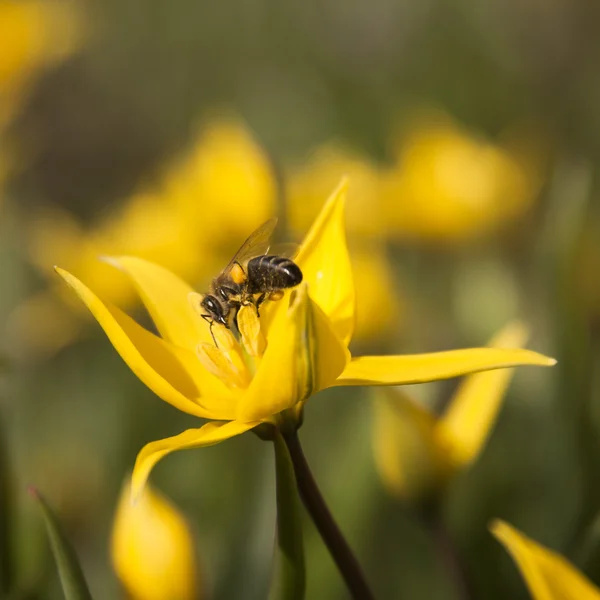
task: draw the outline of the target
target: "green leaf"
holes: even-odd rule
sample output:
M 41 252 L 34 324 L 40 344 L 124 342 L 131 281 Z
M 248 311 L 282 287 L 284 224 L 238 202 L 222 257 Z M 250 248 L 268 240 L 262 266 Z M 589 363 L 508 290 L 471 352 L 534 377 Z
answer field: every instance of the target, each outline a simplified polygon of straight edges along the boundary
M 63 533 L 60 525 L 46 501 L 35 488 L 30 488 L 29 491 L 32 497 L 37 500 L 43 514 L 53 552 L 57 565 L 64 594 L 66 600 L 93 600 L 89 590 L 75 552 Z
M 277 517 L 277 550 L 275 558 L 276 564 L 275 574 L 269 600 L 304 600 L 306 588 L 306 580 L 301 507 L 293 465 L 286 444 L 278 432 L 274 439 L 276 474 Z

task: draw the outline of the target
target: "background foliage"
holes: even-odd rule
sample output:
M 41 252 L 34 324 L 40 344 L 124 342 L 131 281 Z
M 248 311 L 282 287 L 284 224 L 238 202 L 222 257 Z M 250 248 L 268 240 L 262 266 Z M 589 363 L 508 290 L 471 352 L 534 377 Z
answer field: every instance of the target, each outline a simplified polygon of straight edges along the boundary
M 272 214 L 280 214 L 282 238 L 298 240 L 341 175 L 350 175 L 349 240 L 356 261 L 361 330 L 355 349 L 372 353 L 429 351 L 484 344 L 494 331 L 516 316 L 528 322 L 534 332 L 529 346 L 560 359 L 553 371 L 519 370 L 486 447 L 473 466 L 453 479 L 440 500 L 444 538 L 425 524 L 426 501 L 394 497 L 378 476 L 372 452 L 373 395 L 366 390 L 332 390 L 315 397 L 300 435 L 316 477 L 380 598 L 462 598 L 458 558 L 475 598 L 527 597 L 514 565 L 486 529 L 491 519 L 499 516 L 571 558 L 600 584 L 600 565 L 591 524 L 600 506 L 598 479 L 599 386 L 593 370 L 600 359 L 600 220 L 596 174 L 600 161 L 598 5 L 591 0 L 518 1 L 424 0 L 314 1 L 232 0 L 226 3 L 146 0 L 89 0 L 68 5 L 47 1 L 34 17 L 17 17 L 0 2 L 0 32 L 6 43 L 0 55 L 0 346 L 2 354 L 0 413 L 12 479 L 16 578 L 29 598 L 57 598 L 59 587 L 38 516 L 24 492 L 34 482 L 58 511 L 81 558 L 94 597 L 120 597 L 109 557 L 110 532 L 122 484 L 142 443 L 182 431 L 193 421 L 155 398 L 125 367 L 95 324 L 55 291 L 50 269 L 56 261 L 136 313 L 132 295 L 108 266 L 96 266 L 95 256 L 124 251 L 146 255 L 181 274 L 202 290 L 252 228 Z M 174 455 L 158 466 L 152 481 L 184 511 L 195 535 L 202 588 L 214 598 L 264 598 L 268 590 L 275 520 L 273 453 L 252 435 L 213 448 Z M 312 527 L 307 523 L 308 597 L 343 598 L 345 593 L 335 568 Z M 413 390 L 422 403 L 440 410 L 455 381 Z M 24 31 L 36 43 L 23 51 Z

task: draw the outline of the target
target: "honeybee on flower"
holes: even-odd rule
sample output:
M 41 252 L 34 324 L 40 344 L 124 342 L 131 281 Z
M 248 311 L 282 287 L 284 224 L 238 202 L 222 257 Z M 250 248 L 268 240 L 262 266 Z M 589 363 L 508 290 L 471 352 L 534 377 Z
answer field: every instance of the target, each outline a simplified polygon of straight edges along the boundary
M 215 322 L 228 328 L 235 324 L 237 329 L 237 315 L 242 306 L 255 306 L 258 317 L 260 306 L 266 301 L 276 301 L 282 298 L 286 289 L 299 285 L 302 281 L 302 271 L 291 259 L 279 254 L 269 254 L 271 236 L 278 220 L 273 218 L 263 224 L 249 236 L 225 268 L 212 282 L 209 293 L 200 301 L 201 317 L 209 323 L 211 334 L 216 346 L 216 341 L 212 329 Z

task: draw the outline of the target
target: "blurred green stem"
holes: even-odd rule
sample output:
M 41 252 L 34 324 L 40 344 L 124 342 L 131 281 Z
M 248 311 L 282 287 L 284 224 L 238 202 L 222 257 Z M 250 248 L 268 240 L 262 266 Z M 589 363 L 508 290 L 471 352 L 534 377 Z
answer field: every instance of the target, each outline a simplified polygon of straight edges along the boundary
M 276 475 L 277 519 L 277 533 L 278 547 L 276 571 L 274 584 L 270 596 L 271 600 L 303 600 L 305 596 L 306 584 L 306 578 L 300 502 L 294 473 L 294 469 L 288 449 L 281 435 L 276 433 L 274 440 Z
M 44 519 L 53 554 L 56 562 L 65 600 L 93 600 L 77 557 L 71 545 L 63 533 L 62 528 L 50 507 L 38 491 L 34 488 L 29 488 L 30 495 L 36 500 Z
M 352 598 L 356 600 L 373 600 L 374 596 L 367 583 L 361 568 L 358 562 L 340 530 L 326 504 L 314 479 L 305 457 L 296 431 L 285 433 L 284 438 L 293 464 L 299 492 L 303 502 L 338 568 L 346 584 Z
M 468 575 L 455 543 L 445 524 L 442 508 L 439 497 L 435 496 L 424 503 L 416 513 L 422 525 L 429 533 L 435 546 L 437 556 L 445 569 L 449 578 L 452 582 L 458 598 L 469 600 L 474 597 Z
M 14 574 L 14 566 L 12 561 L 13 503 L 13 491 L 11 483 L 11 470 L 8 452 L 8 444 L 4 436 L 5 429 L 3 420 L 0 419 L 0 597 L 4 597 L 12 591 Z

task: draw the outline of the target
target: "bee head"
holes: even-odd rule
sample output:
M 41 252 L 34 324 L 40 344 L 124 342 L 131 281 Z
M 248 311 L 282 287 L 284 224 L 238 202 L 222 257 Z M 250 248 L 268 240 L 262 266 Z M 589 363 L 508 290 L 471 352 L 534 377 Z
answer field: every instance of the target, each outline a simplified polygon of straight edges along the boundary
M 222 305 L 219 301 L 215 296 L 209 294 L 204 297 L 201 303 L 202 308 L 207 311 L 208 315 L 212 320 L 221 324 L 227 327 L 227 323 Z

